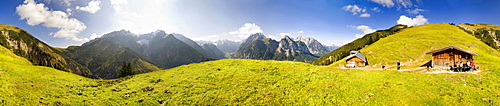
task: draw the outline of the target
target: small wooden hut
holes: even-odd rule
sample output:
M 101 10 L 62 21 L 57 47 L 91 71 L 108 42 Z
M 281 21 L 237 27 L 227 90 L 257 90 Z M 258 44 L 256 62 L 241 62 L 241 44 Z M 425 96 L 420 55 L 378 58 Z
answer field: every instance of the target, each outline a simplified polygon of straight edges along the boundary
M 351 51 L 349 56 L 347 57 L 346 58 L 346 66 L 349 67 L 355 67 L 364 66 L 368 65 L 368 62 L 365 56 L 358 51 Z
M 435 67 L 448 67 L 452 65 L 457 62 L 465 62 L 469 61 L 469 62 L 473 60 L 473 56 L 478 56 L 478 54 L 472 52 L 458 47 L 456 46 L 451 45 L 449 46 L 432 51 L 426 53 L 428 56 L 428 54 L 432 54 L 432 66 Z

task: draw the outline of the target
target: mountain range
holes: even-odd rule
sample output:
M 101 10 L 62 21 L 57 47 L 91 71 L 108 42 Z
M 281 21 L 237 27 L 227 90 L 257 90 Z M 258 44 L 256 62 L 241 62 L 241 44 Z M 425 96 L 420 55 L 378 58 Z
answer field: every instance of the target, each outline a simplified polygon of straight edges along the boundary
M 80 64 L 99 64 L 102 68 L 93 68 L 96 74 L 99 72 L 110 73 L 104 76 L 102 75 L 98 77 L 109 79 L 117 78 L 116 71 L 123 61 L 131 61 L 139 73 L 149 72 L 158 70 L 161 68 L 163 69 L 175 67 L 181 65 L 200 62 L 217 59 L 222 59 L 224 55 L 220 50 L 208 47 L 205 49 L 190 39 L 180 34 L 168 34 L 161 30 L 141 35 L 137 35 L 125 30 L 116 31 L 106 34 L 99 38 L 97 38 L 84 44 L 80 47 L 74 47 L 68 48 L 68 51 L 75 55 L 73 59 L 78 60 Z M 115 63 L 113 64 L 105 64 L 99 63 L 98 59 L 93 59 L 91 58 L 97 58 L 103 59 L 104 63 Z M 83 57 L 87 57 L 91 59 L 80 60 Z M 94 55 L 89 54 L 96 54 Z
M 332 46 L 327 46 L 321 43 L 317 40 L 313 38 L 309 37 L 306 37 L 302 35 L 299 35 L 296 39 L 297 41 L 301 41 L 301 42 L 305 43 L 305 44 L 310 52 L 315 55 L 318 56 L 322 56 L 334 50 L 339 47 L 334 45 Z
M 182 65 L 224 58 L 225 54 L 214 45 L 210 44 L 206 44 L 201 46 L 192 40 L 180 34 L 168 34 L 161 30 L 146 34 L 137 35 L 125 30 L 116 31 L 106 34 L 99 38 L 94 39 L 79 46 L 71 46 L 64 49 L 51 47 L 35 38 L 24 30 L 11 25 L 1 25 L 0 45 L 14 51 L 14 53 L 28 59 L 32 63 L 36 65 L 52 67 L 61 70 L 70 72 L 91 78 L 96 78 L 111 79 L 118 78 L 118 74 L 117 69 L 122 65 L 124 61 L 130 62 L 134 68 L 139 73 L 143 73 L 170 68 Z
M 207 44 L 211 43 L 210 44 L 216 45 L 217 48 L 221 51 L 225 53 L 232 53 L 236 52 L 238 48 L 241 44 L 241 42 L 237 41 L 233 41 L 225 39 L 221 39 L 223 40 L 211 41 L 195 41 L 200 45 Z
M 270 38 L 266 38 L 262 33 L 251 34 L 246 40 L 244 40 L 236 52 L 233 56 L 233 58 L 251 59 L 272 60 L 284 60 L 293 61 L 308 62 L 312 62 L 318 58 L 318 57 L 323 55 L 329 52 L 328 48 L 315 39 L 309 37 L 299 36 L 296 41 L 288 36 L 284 36 L 279 42 L 274 40 Z
M 93 74 L 101 78 L 108 79 L 113 79 L 118 77 L 117 69 L 122 65 L 124 61 L 131 62 L 133 66 L 136 69 L 137 73 L 143 73 L 155 71 L 160 69 L 147 59 L 135 52 L 131 49 L 125 46 L 120 45 L 116 43 L 111 40 L 113 38 L 100 38 L 81 46 L 71 46 L 66 49 L 61 50 L 65 55 L 69 56 L 76 61 L 82 65 L 89 68 Z

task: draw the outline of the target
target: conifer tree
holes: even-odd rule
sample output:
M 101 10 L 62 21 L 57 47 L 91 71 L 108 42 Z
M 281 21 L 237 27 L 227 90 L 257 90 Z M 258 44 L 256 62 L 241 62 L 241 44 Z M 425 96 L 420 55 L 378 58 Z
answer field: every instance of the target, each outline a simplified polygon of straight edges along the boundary
M 119 75 L 119 77 L 123 77 L 131 75 L 135 75 L 136 73 L 136 72 L 133 67 L 132 68 L 131 62 L 124 61 L 122 66 L 118 69 Z

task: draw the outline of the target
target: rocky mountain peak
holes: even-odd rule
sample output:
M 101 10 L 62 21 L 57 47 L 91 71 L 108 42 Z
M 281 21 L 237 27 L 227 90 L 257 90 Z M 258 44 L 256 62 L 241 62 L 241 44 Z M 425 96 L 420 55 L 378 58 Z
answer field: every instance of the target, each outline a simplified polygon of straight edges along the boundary
M 285 35 L 283 39 L 282 37 L 282 40 L 286 40 L 284 41 L 291 43 L 295 41 L 287 35 Z
M 297 37 L 297 41 L 301 41 L 305 43 L 307 44 L 305 45 L 310 45 L 312 43 L 320 43 L 315 39 L 310 37 L 306 37 L 303 35 L 301 35 Z
M 313 54 L 319 56 L 321 56 L 330 52 L 330 50 L 325 46 L 315 39 L 310 37 L 306 37 L 302 35 L 301 35 L 297 37 L 297 41 L 301 41 L 302 42 L 306 44 L 304 45 L 307 45 L 309 51 Z
M 162 30 L 158 30 L 154 32 L 151 32 L 155 35 L 166 35 L 168 34 L 164 31 Z
M 118 37 L 127 36 L 138 36 L 134 34 L 127 30 L 123 29 L 119 31 L 114 31 L 110 33 L 108 33 L 102 36 L 102 38 Z
M 307 46 L 304 43 L 300 42 L 293 41 L 289 36 L 284 36 L 286 37 L 282 38 L 277 49 L 277 51 L 281 53 L 285 53 L 287 57 L 291 56 L 295 54 L 300 53 L 310 54 L 310 53 Z
M 261 33 L 255 33 L 257 34 L 253 34 L 249 36 L 250 39 L 255 40 L 261 40 L 267 37 L 264 37 L 266 36 Z
M 307 38 L 303 36 L 305 35 L 300 35 L 295 39 L 299 41 L 304 40 Z
M 236 51 L 241 44 L 242 42 L 228 40 L 226 39 L 222 39 L 224 40 L 219 40 L 214 43 L 217 47 L 217 48 L 223 52 L 229 53 L 236 52 Z
M 256 40 L 264 40 L 262 39 L 267 38 L 261 33 L 256 33 L 251 35 L 245 40 L 244 40 L 240 46 L 240 48 L 243 47 L 247 46 L 247 45 Z
M 233 58 L 256 59 L 264 59 L 283 60 L 296 61 L 311 62 L 318 58 L 309 52 L 308 47 L 302 42 L 296 41 L 289 36 L 285 36 L 278 42 L 275 40 L 269 38 L 265 38 L 264 34 L 258 33 L 250 36 L 244 41 L 236 52 L 233 56 Z
M 154 36 L 151 38 L 152 41 L 164 39 L 165 38 L 169 35 L 171 34 L 156 33 L 150 33 L 150 36 Z
M 215 56 L 211 58 L 218 59 L 223 59 L 225 54 L 226 53 L 224 53 L 217 48 L 217 46 L 211 43 L 205 43 L 207 44 L 203 44 L 202 47 L 204 49 L 212 55 Z

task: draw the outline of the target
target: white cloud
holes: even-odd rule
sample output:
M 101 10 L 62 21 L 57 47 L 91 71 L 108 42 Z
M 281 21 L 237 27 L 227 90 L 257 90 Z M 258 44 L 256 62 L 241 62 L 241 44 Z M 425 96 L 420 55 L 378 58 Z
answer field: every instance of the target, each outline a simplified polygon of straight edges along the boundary
M 277 40 L 282 38 L 283 37 L 279 35 L 277 36 L 269 35 L 265 35 L 268 37 L 272 39 L 273 39 Z
M 71 40 L 81 42 L 85 42 L 90 40 L 87 38 L 82 38 L 74 37 L 72 38 L 71 39 Z
M 77 0 L 44 0 L 45 2 L 50 3 L 53 1 L 60 4 L 62 6 L 70 7 L 71 6 L 71 2 L 75 1 Z
M 359 38 L 363 37 L 365 34 L 355 34 L 356 37 Z
M 356 5 L 347 5 L 343 7 L 343 9 L 352 13 L 354 14 L 352 15 L 357 15 L 357 14 L 362 12 L 366 12 L 366 9 L 363 9 L 359 7 Z
M 67 8 L 66 11 L 68 15 L 72 15 L 72 12 L 73 10 L 69 8 Z
M 90 37 L 90 39 L 93 39 L 101 37 L 103 34 L 97 35 L 99 34 L 93 33 L 92 33 Z
M 97 12 L 97 11 L 101 9 L 99 5 L 100 5 L 101 2 L 99 1 L 91 1 L 87 4 L 89 5 L 84 7 L 76 6 L 77 11 L 78 10 L 85 11 L 93 14 Z
M 390 8 L 394 6 L 396 4 L 392 1 L 394 0 L 369 0 L 371 1 L 379 4 L 385 7 L 386 7 Z
M 55 33 L 51 33 L 52 36 L 60 38 L 65 38 L 70 39 L 76 41 L 82 41 L 86 39 L 76 37 L 76 35 L 86 28 L 85 24 L 82 22 L 74 18 L 68 18 L 68 14 L 64 12 L 60 11 L 49 11 L 49 8 L 45 7 L 46 6 L 42 3 L 38 4 L 33 0 L 26 0 L 23 4 L 16 7 L 16 12 L 20 17 L 21 20 L 25 19 L 27 20 L 27 24 L 33 26 L 41 24 L 46 27 L 50 27 L 61 29 Z
M 366 9 L 364 8 L 360 8 L 359 6 L 355 5 L 347 5 L 342 8 L 347 11 L 352 13 L 354 15 L 358 15 L 356 14 L 361 13 L 363 14 L 359 15 L 359 17 L 368 17 L 372 16 L 368 13 L 366 13 Z
M 285 37 L 283 36 L 291 36 L 295 34 L 301 34 L 305 32 L 303 31 L 297 31 L 293 32 L 294 31 L 290 32 L 287 33 L 285 32 L 277 33 L 275 36 L 271 35 L 267 36 L 273 39 L 280 39 Z
M 344 45 L 345 43 L 341 41 L 337 41 L 333 42 L 329 43 L 330 44 L 326 46 L 336 46 L 340 47 Z M 325 43 L 325 45 L 326 45 L 326 44 Z
M 245 23 L 243 26 L 234 31 L 232 31 L 228 33 L 216 34 L 205 37 L 201 37 L 205 40 L 212 39 L 214 41 L 218 38 L 223 38 L 225 39 L 238 41 L 239 40 L 244 39 L 251 35 L 252 34 L 259 33 L 263 33 L 262 29 L 257 25 L 254 23 Z
M 375 7 L 371 9 L 373 11 L 378 12 L 382 11 L 377 7 Z
M 362 25 L 358 26 L 355 28 L 364 32 L 364 34 L 367 34 L 375 32 L 376 30 L 371 28 L 371 27 L 365 25 Z
M 408 17 L 404 15 L 401 15 L 399 19 L 397 21 L 398 24 L 401 24 L 405 25 L 412 26 L 420 25 L 428 23 L 428 21 L 423 15 L 419 15 L 414 18 L 413 19 Z
M 417 8 L 413 10 L 409 9 L 408 9 L 405 11 L 411 14 L 420 14 L 418 13 L 426 11 L 428 10 L 424 10 L 422 9 Z
M 247 38 L 249 35 L 257 33 L 262 33 L 264 32 L 260 29 L 259 25 L 258 27 L 255 23 L 245 23 L 244 25 L 237 30 L 235 31 L 229 32 L 230 35 L 232 35 L 242 38 Z
M 398 9 L 401 7 L 408 8 L 412 7 L 414 6 L 411 0 L 369 0 L 371 1 L 379 4 L 383 6 L 388 8 L 392 8 L 393 6 L 397 5 Z M 422 3 L 418 0 L 416 1 L 420 3 Z
M 219 35 L 211 35 L 207 37 L 211 38 L 216 38 L 221 36 Z
M 363 37 L 366 33 L 367 34 L 375 32 L 376 30 L 371 28 L 371 27 L 364 25 L 356 26 L 352 25 L 348 25 L 348 27 L 355 28 L 358 30 L 360 30 L 365 34 L 355 34 L 356 37 L 359 38 Z
M 365 14 L 362 14 L 358 17 L 370 17 L 371 15 L 367 13 L 363 13 Z
M 291 36 L 292 33 L 278 33 L 278 35 L 282 37 L 287 36 Z
M 413 6 L 413 2 L 412 4 L 411 0 L 396 0 L 396 3 L 400 6 L 405 7 L 403 8 L 408 8 Z
M 113 19 L 111 27 L 107 30 L 118 30 L 125 29 L 129 30 L 133 33 L 138 34 L 143 34 L 152 32 L 159 29 L 167 31 L 167 33 L 179 33 L 186 34 L 185 31 L 179 31 L 180 28 L 189 27 L 184 23 L 186 23 L 183 18 L 194 18 L 192 17 L 172 17 L 173 15 L 177 16 L 176 12 L 182 12 L 174 9 L 168 8 L 174 6 L 176 1 L 170 0 L 128 0 L 130 1 L 124 0 L 111 0 L 110 2 L 114 9 L 113 14 L 110 14 L 112 21 Z
M 122 4 L 126 4 L 129 2 L 126 0 L 110 0 L 110 2 L 112 6 L 115 10 L 121 10 L 121 6 Z

